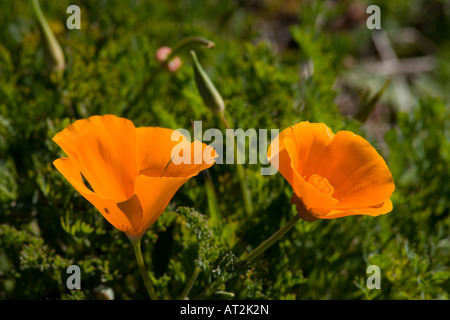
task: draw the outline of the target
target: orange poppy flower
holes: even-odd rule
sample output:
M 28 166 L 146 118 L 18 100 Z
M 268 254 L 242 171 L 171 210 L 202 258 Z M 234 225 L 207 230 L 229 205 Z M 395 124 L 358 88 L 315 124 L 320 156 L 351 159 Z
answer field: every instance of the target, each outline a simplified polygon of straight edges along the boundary
M 55 160 L 54 165 L 79 193 L 97 208 L 100 212 L 113 226 L 131 236 L 140 236 L 156 221 L 178 189 L 186 182 L 201 171 L 212 166 L 216 155 L 214 149 L 197 141 L 191 143 L 184 139 L 180 133 L 170 129 L 155 127 L 136 128 L 130 120 L 112 115 L 104 115 L 76 121 L 54 136 L 53 140 L 64 150 L 68 157 Z M 196 164 L 195 160 L 190 163 L 173 164 L 172 151 L 178 144 L 186 148 L 186 143 L 191 150 L 192 160 L 198 152 L 210 157 L 200 157 L 202 163 Z M 85 185 L 82 176 L 86 179 L 92 190 Z M 182 141 L 172 141 L 173 136 Z
M 392 204 L 390 197 L 395 188 L 391 173 L 384 160 L 370 144 L 364 138 L 348 131 L 340 131 L 335 135 L 324 123 L 317 123 L 301 122 L 282 131 L 276 140 L 272 142 L 269 148 L 269 160 L 279 171 L 293 188 L 294 192 L 291 202 L 297 206 L 298 215 L 305 220 L 310 221 L 318 219 L 330 219 L 353 215 L 366 215 L 375 216 L 392 211 Z M 276 142 L 279 150 L 272 155 L 271 150 L 276 150 Z

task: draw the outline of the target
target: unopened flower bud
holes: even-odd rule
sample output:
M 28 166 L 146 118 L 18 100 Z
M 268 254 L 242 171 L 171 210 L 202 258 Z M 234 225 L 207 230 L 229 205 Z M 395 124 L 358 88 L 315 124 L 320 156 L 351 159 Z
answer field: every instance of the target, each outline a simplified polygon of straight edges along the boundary
M 163 46 L 158 49 L 156 53 L 156 60 L 164 67 L 170 72 L 174 73 L 175 72 L 180 68 L 182 64 L 182 60 L 177 56 L 173 57 L 168 60 L 172 52 L 172 48 L 165 46 Z
M 224 102 L 220 94 L 200 64 L 194 51 L 190 51 L 194 61 L 194 73 L 195 81 L 196 85 L 205 105 L 212 111 L 215 113 L 221 114 L 224 112 L 225 106 Z
M 177 71 L 181 66 L 182 64 L 182 60 L 177 56 L 172 59 L 172 60 L 168 62 L 167 67 L 168 71 L 172 72 L 173 73 Z
M 171 52 L 172 50 L 170 47 L 164 46 L 158 49 L 156 53 L 156 58 L 159 63 L 164 63 Z
M 33 8 L 36 14 L 42 31 L 45 39 L 45 45 L 47 61 L 49 67 L 52 72 L 62 72 L 65 68 L 65 60 L 63 52 L 57 40 L 49 26 L 47 22 L 39 5 L 38 0 L 33 0 L 32 2 Z

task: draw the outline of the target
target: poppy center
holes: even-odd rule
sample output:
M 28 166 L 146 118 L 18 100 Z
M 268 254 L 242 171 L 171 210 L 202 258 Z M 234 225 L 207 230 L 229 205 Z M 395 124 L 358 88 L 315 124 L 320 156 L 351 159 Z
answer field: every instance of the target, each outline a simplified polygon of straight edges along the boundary
M 322 177 L 316 174 L 312 174 L 309 178 L 307 182 L 314 186 L 317 190 L 329 196 L 332 196 L 334 192 L 334 188 L 325 177 Z

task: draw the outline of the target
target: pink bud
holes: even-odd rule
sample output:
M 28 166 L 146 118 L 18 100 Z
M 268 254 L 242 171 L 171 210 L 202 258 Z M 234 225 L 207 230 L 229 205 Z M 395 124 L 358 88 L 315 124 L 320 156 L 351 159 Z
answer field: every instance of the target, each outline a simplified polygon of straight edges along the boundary
M 182 64 L 182 60 L 177 56 L 173 57 L 170 61 L 166 61 L 172 51 L 171 47 L 163 46 L 158 49 L 156 53 L 156 58 L 158 62 L 170 72 L 174 73 L 175 72 L 180 68 Z
M 168 71 L 169 71 L 173 73 L 177 71 L 180 68 L 182 64 L 182 60 L 177 56 L 176 56 L 168 63 L 167 67 Z
M 170 53 L 171 53 L 172 49 L 170 47 L 164 46 L 158 49 L 156 53 L 156 58 L 159 63 L 161 63 L 165 62 L 165 61 Z

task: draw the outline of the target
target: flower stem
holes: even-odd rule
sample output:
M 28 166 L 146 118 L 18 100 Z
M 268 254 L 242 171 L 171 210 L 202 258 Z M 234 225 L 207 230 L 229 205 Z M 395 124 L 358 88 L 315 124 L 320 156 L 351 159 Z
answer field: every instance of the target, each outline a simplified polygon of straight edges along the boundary
M 174 57 L 182 50 L 186 48 L 189 48 L 195 45 L 201 45 L 206 48 L 209 49 L 214 48 L 215 44 L 211 41 L 205 38 L 197 36 L 192 36 L 183 39 L 174 45 L 172 50 L 169 55 L 166 59 L 166 61 L 169 61 Z
M 190 292 L 201 270 L 199 267 L 196 267 L 183 292 L 180 298 L 180 300 L 184 300 L 187 299 Z
M 135 253 L 140 272 L 149 295 L 152 300 L 158 300 L 158 297 L 149 277 L 147 270 L 145 266 L 142 254 L 141 247 L 141 243 L 142 235 L 135 237 L 127 235 L 131 242 L 133 246 Z
M 300 218 L 301 217 L 297 214 L 287 223 L 276 232 L 270 237 L 263 242 L 256 248 L 249 253 L 246 257 L 242 258 L 242 260 L 244 260 L 250 263 L 265 251 L 277 241 L 293 227 Z
M 211 224 L 216 226 L 218 222 L 219 224 L 221 213 L 220 215 L 220 211 L 217 197 L 212 178 L 208 169 L 204 169 L 203 173 L 205 180 L 206 193 L 209 211 L 210 212 Z
M 277 241 L 293 227 L 300 218 L 301 217 L 297 214 L 288 222 L 270 237 L 263 242 L 256 248 L 250 252 L 247 256 L 242 257 L 238 260 L 241 260 L 251 263 L 265 251 Z M 194 299 L 197 300 L 203 299 L 214 293 L 218 289 L 222 283 L 215 281 L 207 288 Z M 228 279 L 228 280 L 232 279 L 235 275 Z
M 244 209 L 247 216 L 252 215 L 253 211 L 253 207 L 251 199 L 251 195 L 246 183 L 244 168 L 240 163 L 237 163 L 237 160 L 239 149 L 238 145 L 236 140 L 234 147 L 234 158 L 236 166 L 236 174 L 237 172 L 240 187 L 244 203 Z M 224 112 L 220 113 L 220 119 L 226 129 L 231 129 Z

